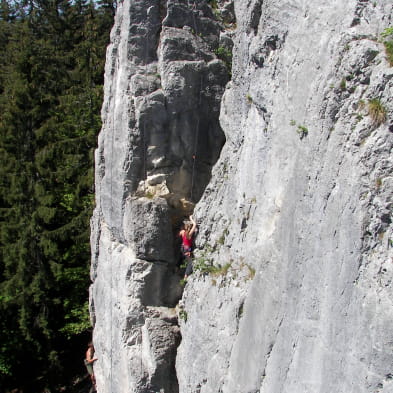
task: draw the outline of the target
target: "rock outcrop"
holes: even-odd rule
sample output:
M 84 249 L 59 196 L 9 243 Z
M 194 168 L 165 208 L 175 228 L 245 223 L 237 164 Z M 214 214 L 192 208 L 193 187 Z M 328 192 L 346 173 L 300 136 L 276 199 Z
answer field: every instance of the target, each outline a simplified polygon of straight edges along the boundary
M 127 0 L 119 4 L 107 59 L 103 126 L 96 155 L 96 179 L 97 205 L 92 222 L 92 269 L 91 306 L 97 355 L 96 372 L 99 393 L 133 392 L 230 393 L 389 393 L 393 391 L 393 288 L 392 161 L 393 133 L 393 68 L 387 60 L 381 33 L 393 23 L 393 5 L 386 1 L 349 0 L 345 2 L 240 0 L 231 1 Z M 181 218 L 191 212 L 196 201 L 195 213 L 199 226 L 193 272 L 181 294 L 175 236 Z M 228 63 L 232 49 L 232 80 L 228 83 Z
M 388 63 L 379 34 L 392 23 L 392 5 L 385 2 L 352 1 L 328 3 L 320 1 L 235 1 L 237 28 L 234 38 L 232 78 L 223 97 L 220 120 L 227 140 L 202 201 L 197 205 L 196 214 L 201 223 L 198 238 L 199 253 L 197 259 L 227 268 L 207 274 L 195 274 L 186 286 L 183 302 L 188 321 L 181 321 L 182 340 L 177 357 L 177 373 L 181 392 L 270 393 L 393 392 L 393 333 L 392 282 L 393 274 L 392 225 L 393 69 Z M 372 118 L 372 102 L 379 102 L 386 112 L 386 120 L 379 122 Z
M 125 0 L 119 4 L 108 50 L 105 74 L 105 99 L 102 112 L 103 124 L 96 153 L 96 207 L 92 221 L 92 265 L 91 310 L 94 326 L 94 341 L 99 361 L 95 363 L 98 391 L 103 392 L 177 392 L 178 386 L 175 368 L 176 351 L 180 341 L 180 335 L 175 307 L 182 293 L 180 284 L 179 255 L 176 233 L 183 218 L 192 212 L 194 204 L 201 196 L 210 179 L 212 167 L 217 160 L 225 138 L 218 121 L 221 98 L 229 76 L 227 65 L 216 56 L 219 47 L 220 27 L 207 3 L 170 0 Z

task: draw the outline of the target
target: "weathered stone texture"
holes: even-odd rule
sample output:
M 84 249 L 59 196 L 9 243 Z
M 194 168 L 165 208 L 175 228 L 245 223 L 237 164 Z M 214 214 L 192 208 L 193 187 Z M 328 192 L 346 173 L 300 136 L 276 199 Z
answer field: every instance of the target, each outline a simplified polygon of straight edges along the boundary
M 379 34 L 392 23 L 393 7 L 386 2 L 349 1 L 234 1 L 238 29 L 232 36 L 234 40 L 232 78 L 223 97 L 220 120 L 227 141 L 202 199 L 195 209 L 200 225 L 198 258 L 212 261 L 216 265 L 232 264 L 220 282 L 211 275 L 194 274 L 185 288 L 183 309 L 188 321 L 181 321 L 182 342 L 178 350 L 177 365 L 179 389 L 182 393 L 304 393 L 393 392 L 393 335 L 392 280 L 393 276 L 392 221 L 392 159 L 393 69 L 387 62 Z M 387 121 L 379 125 L 372 121 L 368 107 L 369 100 L 378 98 L 387 111 Z M 256 270 L 255 277 L 237 277 L 249 266 Z
M 119 4 L 107 57 L 103 125 L 96 154 L 96 181 L 97 205 L 92 222 L 92 268 L 91 307 L 98 361 L 95 366 L 99 393 L 138 392 L 199 393 L 393 393 L 393 270 L 392 225 L 393 69 L 387 61 L 379 34 L 393 22 L 392 2 L 359 0 L 338 1 L 254 0 L 126 0 Z M 178 283 L 176 242 L 173 234 L 182 216 L 203 196 L 195 211 L 199 226 L 194 264 L 196 272 L 190 276 L 179 305 L 174 309 L 182 291 Z M 386 120 L 380 124 L 371 118 L 369 101 L 377 98 L 386 110 Z M 226 66 L 215 54 L 233 48 L 232 79 L 229 84 Z
M 126 0 L 119 3 L 108 49 L 105 76 L 105 99 L 102 111 L 103 127 L 98 139 L 98 148 L 96 152 L 96 207 L 92 221 L 91 313 L 94 324 L 94 342 L 98 359 L 95 364 L 98 392 L 103 393 L 146 392 L 150 393 L 162 390 L 168 393 L 179 392 L 175 366 L 176 350 L 180 340 L 180 335 L 175 307 L 182 293 L 178 263 L 179 252 L 174 233 L 178 230 L 181 219 L 192 211 L 193 205 L 201 196 L 211 176 L 211 168 L 217 160 L 225 138 L 218 121 L 221 99 L 229 74 L 224 63 L 214 54 L 219 42 L 220 27 L 204 0 L 193 5 L 186 1 L 164 0 Z

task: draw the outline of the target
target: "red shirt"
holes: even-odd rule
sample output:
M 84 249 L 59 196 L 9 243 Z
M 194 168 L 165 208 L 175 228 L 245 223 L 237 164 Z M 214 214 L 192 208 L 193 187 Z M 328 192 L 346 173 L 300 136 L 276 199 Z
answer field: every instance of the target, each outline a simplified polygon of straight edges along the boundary
M 182 241 L 182 245 L 187 248 L 192 248 L 192 238 L 190 239 L 188 239 L 186 234 L 185 232 L 181 235 Z

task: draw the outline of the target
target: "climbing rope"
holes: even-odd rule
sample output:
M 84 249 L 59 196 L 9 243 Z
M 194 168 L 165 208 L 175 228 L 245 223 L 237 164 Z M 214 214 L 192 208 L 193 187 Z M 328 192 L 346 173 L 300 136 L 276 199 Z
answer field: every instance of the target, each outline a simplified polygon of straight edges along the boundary
M 195 183 L 196 171 L 196 162 L 198 158 L 198 146 L 199 140 L 200 124 L 200 120 L 199 111 L 201 107 L 202 100 L 203 78 L 202 73 L 200 79 L 199 94 L 198 105 L 196 113 L 197 113 L 196 129 L 195 136 L 193 152 L 192 159 L 191 188 L 190 193 L 190 200 L 193 201 Z M 196 8 L 196 4 L 195 0 L 193 2 L 190 6 L 190 0 L 187 0 L 187 6 L 191 9 L 192 15 L 195 34 L 198 35 L 198 31 L 195 13 Z
M 146 192 L 147 168 L 146 139 L 146 116 L 143 121 L 142 134 L 142 143 L 143 165 L 143 185 L 144 189 L 143 190 L 145 194 Z M 146 29 L 145 38 L 145 44 L 144 63 L 145 63 L 144 67 L 144 71 L 145 77 L 147 77 L 148 71 L 147 63 L 148 59 L 148 29 Z M 147 102 L 146 95 L 144 97 L 144 103 L 147 107 Z
M 200 126 L 200 122 L 199 109 L 201 108 L 202 98 L 203 80 L 203 76 L 202 74 L 200 78 L 199 97 L 197 111 L 197 115 L 196 128 L 193 153 L 192 159 L 193 157 L 192 170 L 191 181 L 190 200 L 193 201 L 194 185 L 196 168 L 196 164 L 198 149 L 199 138 Z
M 190 0 L 187 0 L 187 4 L 188 6 L 191 10 L 193 19 L 194 29 L 195 34 L 198 34 L 198 31 L 196 21 L 195 14 L 194 10 L 196 10 L 196 3 L 194 0 L 192 6 L 190 6 Z

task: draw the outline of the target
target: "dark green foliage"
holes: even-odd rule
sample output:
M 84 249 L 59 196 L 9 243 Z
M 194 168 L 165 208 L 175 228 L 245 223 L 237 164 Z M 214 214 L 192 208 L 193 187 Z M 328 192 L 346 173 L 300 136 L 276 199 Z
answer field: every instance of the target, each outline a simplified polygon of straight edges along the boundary
M 89 242 L 89 221 L 93 206 L 93 151 L 100 126 L 104 61 L 114 10 L 114 3 L 103 3 L 99 6 L 79 0 L 75 1 L 59 0 L 51 1 L 43 0 L 21 4 L 0 0 L 0 314 L 0 385 L 2 389 L 23 388 L 25 393 L 42 391 L 46 386 L 53 391 L 68 377 L 66 371 L 75 372 L 75 356 L 79 367 L 82 350 L 72 355 L 72 348 L 89 328 L 87 307 L 90 251 Z
M 232 51 L 228 48 L 220 46 L 215 51 L 216 54 L 218 58 L 222 60 L 225 64 L 229 72 L 230 73 L 231 73 L 232 65 Z

